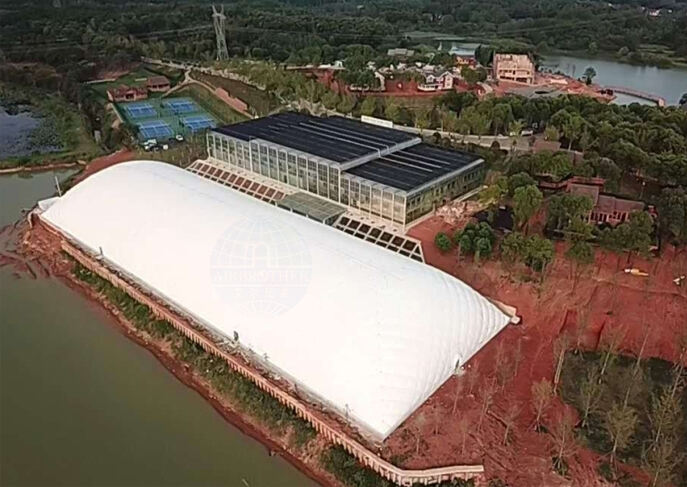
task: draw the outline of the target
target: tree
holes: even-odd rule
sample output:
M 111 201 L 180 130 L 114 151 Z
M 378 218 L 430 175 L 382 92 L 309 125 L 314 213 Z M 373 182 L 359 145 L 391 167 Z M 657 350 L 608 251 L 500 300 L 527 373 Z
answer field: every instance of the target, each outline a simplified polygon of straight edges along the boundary
M 430 110 L 426 108 L 418 108 L 414 113 L 414 123 L 416 128 L 420 129 L 420 133 L 422 134 L 423 130 L 429 127 L 430 121 Z
M 546 141 L 558 141 L 560 136 L 558 131 L 556 127 L 550 125 L 545 128 L 545 129 L 543 134 Z
M 481 404 L 480 409 L 480 416 L 477 430 L 481 433 L 481 427 L 484 420 L 493 402 L 493 399 L 496 392 L 496 385 L 493 380 L 489 380 L 482 388 L 480 391 Z
M 370 116 L 374 115 L 377 107 L 377 99 L 373 96 L 367 96 L 364 100 L 360 107 L 360 111 L 362 115 Z
M 448 235 L 440 231 L 435 237 L 434 242 L 438 249 L 442 252 L 446 252 L 451 249 L 453 245 L 451 240 Z
M 585 376 L 580 383 L 578 391 L 579 395 L 579 401 L 582 411 L 582 427 L 586 426 L 591 413 L 596 411 L 600 403 L 602 386 L 600 370 L 596 365 L 587 369 Z
M 539 430 L 541 424 L 540 422 L 543 416 L 550 405 L 553 394 L 553 388 L 550 381 L 544 378 L 539 381 L 533 383 L 531 387 L 532 399 L 532 404 L 535 414 L 535 429 Z
M 392 98 L 387 98 L 384 111 L 385 117 L 389 120 L 397 123 L 400 119 L 401 109 L 397 102 Z
M 673 435 L 664 436 L 656 445 L 644 449 L 642 457 L 644 466 L 651 475 L 650 487 L 654 487 L 674 485 L 677 480 L 675 470 L 682 464 L 685 459 L 685 453 L 677 450 L 678 439 Z
M 665 435 L 670 433 L 675 430 L 681 419 L 681 405 L 678 397 L 671 394 L 671 389 L 668 387 L 663 387 L 660 391 L 653 394 L 651 400 L 649 415 L 649 419 L 652 430 L 652 439 L 650 445 L 652 449 L 657 447 Z
M 466 65 L 461 68 L 461 77 L 465 80 L 468 85 L 473 86 L 480 80 L 480 75 L 477 71 Z
M 499 176 L 496 180 L 480 193 L 480 200 L 487 205 L 493 202 L 498 204 L 509 192 L 509 179 L 504 176 Z
M 641 254 L 647 254 L 652 243 L 653 223 L 653 219 L 647 212 L 641 211 L 630 214 L 629 220 L 610 229 L 606 229 L 601 233 L 600 238 L 601 244 L 611 249 L 618 251 L 622 251 L 637 252 Z
M 602 366 L 601 364 L 600 374 L 603 378 L 609 366 L 617 357 L 617 353 L 624 338 L 626 333 L 625 327 L 616 327 L 618 328 L 613 328 L 606 333 L 607 338 L 602 345 L 605 349 L 605 353 L 603 355 Z
M 559 416 L 556 422 L 549 429 L 554 447 L 555 451 L 555 461 L 556 467 L 559 471 L 563 470 L 565 459 L 572 449 L 574 442 L 574 429 L 575 421 L 571 413 L 566 409 L 563 414 Z
M 465 450 L 466 442 L 470 429 L 470 423 L 469 419 L 465 414 L 457 421 L 457 427 L 458 437 L 461 447 L 461 455 L 465 455 Z
M 526 230 L 527 224 L 530 219 L 536 212 L 539 208 L 543 200 L 543 196 L 540 190 L 534 185 L 527 185 L 529 186 L 520 187 L 515 190 L 513 196 L 513 207 L 514 215 L 518 224 L 521 229 Z
M 611 453 L 611 464 L 615 463 L 616 456 L 618 449 L 623 449 L 627 447 L 635 431 L 638 421 L 637 412 L 631 407 L 625 406 L 617 401 L 606 414 L 604 425 L 606 430 L 613 442 Z
M 507 181 L 508 187 L 508 195 L 513 196 L 515 192 L 518 188 L 527 186 L 536 185 L 536 180 L 530 176 L 527 172 L 521 171 L 510 176 Z
M 463 230 L 458 231 L 454 236 L 454 241 L 459 247 L 461 254 L 469 254 L 474 253 L 475 262 L 479 262 L 480 258 L 491 255 L 495 238 L 493 230 L 489 224 L 485 222 L 477 224 L 471 222 L 466 225 Z
M 522 409 L 522 407 L 520 403 L 516 401 L 511 401 L 508 406 L 502 419 L 506 427 L 504 432 L 503 443 L 505 445 L 507 444 L 509 439 L 509 435 L 516 422 L 516 420 L 520 413 Z
M 416 417 L 413 423 L 413 428 L 415 435 L 415 455 L 419 454 L 420 448 L 420 443 L 422 436 L 422 431 L 427 421 L 426 417 L 424 412 L 420 412 Z
M 511 105 L 507 103 L 498 103 L 491 109 L 491 121 L 494 135 L 498 135 L 500 133 L 507 134 L 509 125 L 511 124 L 514 119 Z
M 578 216 L 570 221 L 563 231 L 565 238 L 569 245 L 566 255 L 571 261 L 571 277 L 573 280 L 572 292 L 576 286 L 578 274 L 577 270 L 582 266 L 590 264 L 594 262 L 594 249 L 589 241 L 593 238 L 593 229 L 591 225 Z
M 549 199 L 547 207 L 547 228 L 551 231 L 565 231 L 574 219 L 586 219 L 593 207 L 593 202 L 590 197 L 581 195 L 576 195 L 569 193 L 563 193 L 554 195 Z
M 354 108 L 356 104 L 356 99 L 351 96 L 347 95 L 343 95 L 340 100 L 337 106 L 337 110 L 341 113 L 347 114 L 351 112 Z
M 334 110 L 337 106 L 340 100 L 339 96 L 336 92 L 332 91 L 328 91 L 323 94 L 321 99 L 322 103 L 327 109 Z
M 659 219 L 662 229 L 676 243 L 687 243 L 687 191 L 681 187 L 676 188 L 665 188 L 661 193 L 658 205 Z
M 553 389 L 556 393 L 559 384 L 567 351 L 569 346 L 570 341 L 567 334 L 562 334 L 554 341 L 554 350 L 555 368 L 553 384 Z
M 597 74 L 594 68 L 590 66 L 586 68 L 583 75 L 583 79 L 584 79 L 587 85 L 589 85 L 592 83 L 593 79 L 596 75 Z

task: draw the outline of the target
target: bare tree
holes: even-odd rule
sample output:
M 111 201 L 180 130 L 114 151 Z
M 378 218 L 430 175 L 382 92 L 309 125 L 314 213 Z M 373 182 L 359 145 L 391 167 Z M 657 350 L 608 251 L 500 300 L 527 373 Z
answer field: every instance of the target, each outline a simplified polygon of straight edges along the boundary
M 559 416 L 557 420 L 550 429 L 550 432 L 555 450 L 555 459 L 556 465 L 559 470 L 562 468 L 565 457 L 570 453 L 574 445 L 574 430 L 575 420 L 567 408 L 563 415 Z
M 437 406 L 439 405 L 435 405 L 432 410 L 432 415 L 433 433 L 435 436 L 439 434 L 439 430 L 441 423 L 442 416 L 441 411 L 441 409 Z
M 468 436 L 470 422 L 467 416 L 463 415 L 458 422 L 457 425 L 458 436 L 461 447 L 461 457 L 465 454 L 466 441 Z
M 575 330 L 575 350 L 579 350 L 585 333 L 586 333 L 589 323 L 589 307 L 584 307 L 579 314 L 579 318 Z
M 520 402 L 513 401 L 508 406 L 502 419 L 504 423 L 506 428 L 504 433 L 503 444 L 506 445 L 509 439 L 509 435 L 515 425 L 517 417 L 518 417 L 522 409 Z
M 460 377 L 456 376 L 454 379 L 454 396 L 452 408 L 452 415 L 455 415 L 458 403 L 459 398 L 462 396 L 463 392 L 464 385 L 463 381 Z
M 611 464 L 615 463 L 616 456 L 618 449 L 623 449 L 627 447 L 635 431 L 638 421 L 638 417 L 636 411 L 632 408 L 616 402 L 606 414 L 605 423 L 605 427 L 613 442 L 611 453 Z
M 560 381 L 560 377 L 563 369 L 565 354 L 568 348 L 569 344 L 569 338 L 566 334 L 562 334 L 557 339 L 554 344 L 554 355 L 556 362 L 555 372 L 553 385 L 554 387 L 554 392 L 556 392 Z
M 617 353 L 624 338 L 626 331 L 624 327 L 617 327 L 619 328 L 611 329 L 608 333 L 608 339 L 605 345 L 605 352 L 601 369 L 601 377 L 605 374 L 609 365 L 617 358 Z
M 675 397 L 678 391 L 684 387 L 686 379 L 685 376 L 685 362 L 687 359 L 687 328 L 686 326 L 679 338 L 678 337 L 677 344 L 678 357 L 673 368 L 673 382 L 671 388 L 671 396 Z
M 477 429 L 481 432 L 481 427 L 484 419 L 488 413 L 491 406 L 493 402 L 493 398 L 495 394 L 496 390 L 496 386 L 493 380 L 489 380 L 484 386 L 481 390 L 481 397 L 480 416 Z
M 667 435 L 662 437 L 658 443 L 644 450 L 642 456 L 642 460 L 645 468 L 651 475 L 650 487 L 659 487 L 671 485 L 676 481 L 675 469 L 685 460 L 685 453 L 677 451 L 677 439 L 671 435 Z
M 598 365 L 587 369 L 585 376 L 580 383 L 578 391 L 580 403 L 582 411 L 582 426 L 585 427 L 587 423 L 590 413 L 596 410 L 600 401 L 602 388 L 600 370 Z
M 523 358 L 522 345 L 522 338 L 519 338 L 516 343 L 513 353 L 514 366 L 513 369 L 513 376 L 517 375 L 518 369 Z
M 424 412 L 420 412 L 415 419 L 413 427 L 414 432 L 415 436 L 415 454 L 417 455 L 419 454 L 421 437 L 422 437 L 422 431 L 426 422 L 426 418 Z
M 651 447 L 654 448 L 659 444 L 664 434 L 674 430 L 680 421 L 681 409 L 679 397 L 673 395 L 671 388 L 664 388 L 661 392 L 657 393 L 652 396 L 651 404 L 649 414 L 649 419 L 652 429 L 652 438 Z
M 539 430 L 542 417 L 550 405 L 553 394 L 553 388 L 550 381 L 544 378 L 539 381 L 533 383 L 531 387 L 532 399 L 532 404 L 535 414 L 535 429 Z
M 475 363 L 470 370 L 467 375 L 468 385 L 468 395 L 472 395 L 474 390 L 474 386 L 476 385 L 479 380 L 480 376 L 479 371 L 479 367 L 478 363 Z

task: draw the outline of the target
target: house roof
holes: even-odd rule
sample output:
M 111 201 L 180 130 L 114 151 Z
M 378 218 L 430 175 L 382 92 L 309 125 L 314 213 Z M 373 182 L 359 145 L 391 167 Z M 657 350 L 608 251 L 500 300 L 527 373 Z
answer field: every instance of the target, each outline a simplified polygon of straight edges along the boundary
M 160 85 L 169 84 L 169 80 L 164 76 L 156 76 L 148 78 L 146 83 L 148 86 L 155 85 Z

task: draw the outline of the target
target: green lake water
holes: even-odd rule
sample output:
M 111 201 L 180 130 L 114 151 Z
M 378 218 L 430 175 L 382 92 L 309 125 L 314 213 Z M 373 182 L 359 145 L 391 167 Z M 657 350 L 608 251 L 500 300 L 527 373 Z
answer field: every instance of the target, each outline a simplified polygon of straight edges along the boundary
M 181 383 L 148 352 L 125 337 L 101 309 L 54 279 L 16 278 L 9 267 L 0 269 L 0 486 L 313 486 L 317 485 L 280 457 L 271 457 L 263 446 L 227 423 L 201 396 Z M 42 173 L 29 178 L 14 176 L 0 177 L 0 227 L 17 219 L 21 210 L 53 192 L 53 173 Z

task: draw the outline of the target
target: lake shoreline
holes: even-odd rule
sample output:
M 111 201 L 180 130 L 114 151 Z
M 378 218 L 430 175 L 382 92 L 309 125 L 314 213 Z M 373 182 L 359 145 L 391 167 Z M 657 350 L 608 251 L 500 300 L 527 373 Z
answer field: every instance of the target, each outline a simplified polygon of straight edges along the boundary
M 54 170 L 59 170 L 68 169 L 76 167 L 85 167 L 87 163 L 77 162 L 59 162 L 35 165 L 21 165 L 10 167 L 0 168 L 0 175 L 9 175 L 23 173 L 33 173 L 44 172 Z
M 208 403 L 230 424 L 265 447 L 270 455 L 277 454 L 306 476 L 324 487 L 344 487 L 318 463 L 319 456 L 304 455 L 305 449 L 295 453 L 290 450 L 286 437 L 277 437 L 249 414 L 236 409 L 228 398 L 223 398 L 209 383 L 194 372 L 192 368 L 184 364 L 174 357 L 169 347 L 165 347 L 160 341 L 143 335 L 118 309 L 89 286 L 76 278 L 73 274 L 56 263 L 55 257 L 50 255 L 51 250 L 38 249 L 30 243 L 32 230 L 19 228 L 18 233 L 22 236 L 23 248 L 17 252 L 29 262 L 39 262 L 42 269 L 47 271 L 42 275 L 49 273 L 48 278 L 53 277 L 84 298 L 91 305 L 104 312 L 113 326 L 130 340 L 153 355 L 164 368 L 173 374 L 176 379 L 197 393 Z M 39 278 L 31 272 L 30 278 Z M 314 441 L 324 441 L 318 436 Z

